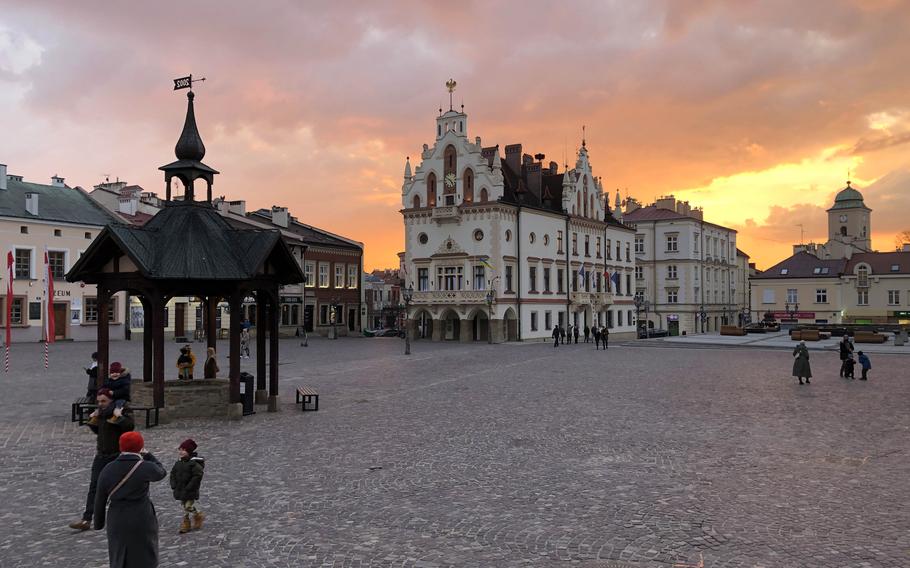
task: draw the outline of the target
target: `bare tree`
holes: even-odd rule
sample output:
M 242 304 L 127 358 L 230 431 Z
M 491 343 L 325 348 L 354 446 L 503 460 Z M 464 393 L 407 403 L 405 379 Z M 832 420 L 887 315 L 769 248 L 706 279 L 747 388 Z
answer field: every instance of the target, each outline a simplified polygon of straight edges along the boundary
M 910 229 L 902 231 L 895 236 L 895 246 L 897 251 L 901 251 L 905 244 L 910 244 Z

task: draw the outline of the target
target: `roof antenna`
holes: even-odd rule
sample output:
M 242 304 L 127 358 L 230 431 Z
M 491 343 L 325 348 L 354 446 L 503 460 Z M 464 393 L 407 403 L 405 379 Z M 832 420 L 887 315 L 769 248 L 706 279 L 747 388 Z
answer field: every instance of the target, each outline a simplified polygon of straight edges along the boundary
M 797 225 L 800 229 L 800 245 L 804 244 L 804 225 L 802 224 L 797 224 Z
M 849 167 L 847 170 L 847 187 L 851 187 L 851 172 Z

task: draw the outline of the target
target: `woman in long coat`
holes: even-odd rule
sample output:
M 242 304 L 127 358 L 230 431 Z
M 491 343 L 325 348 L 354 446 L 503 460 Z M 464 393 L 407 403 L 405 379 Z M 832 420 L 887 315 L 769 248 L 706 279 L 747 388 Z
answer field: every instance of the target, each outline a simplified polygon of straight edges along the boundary
M 129 432 L 122 435 L 119 442 L 121 454 L 104 468 L 99 476 L 95 504 L 94 528 L 98 530 L 107 527 L 110 568 L 154 568 L 158 566 L 158 522 L 154 507 L 149 497 L 149 483 L 162 480 L 167 476 L 167 471 L 153 455 L 145 451 L 142 436 L 137 432 Z M 126 482 L 118 486 L 126 478 Z
M 809 379 L 812 377 L 809 359 L 809 353 L 804 341 L 800 341 L 793 352 L 795 358 L 793 366 L 793 370 L 792 374 L 799 379 L 799 384 L 803 384 L 803 378 L 805 378 L 806 385 L 810 383 Z

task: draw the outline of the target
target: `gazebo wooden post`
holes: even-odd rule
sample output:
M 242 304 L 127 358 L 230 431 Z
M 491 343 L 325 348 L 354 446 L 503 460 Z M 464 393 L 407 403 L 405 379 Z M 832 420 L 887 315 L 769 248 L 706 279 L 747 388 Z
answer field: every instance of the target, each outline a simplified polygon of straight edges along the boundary
M 152 331 L 153 375 L 153 396 L 154 406 L 160 408 L 165 408 L 164 385 L 164 330 L 165 324 L 164 317 L 164 313 L 166 302 L 165 298 L 159 293 L 155 293 L 149 300 L 152 316 Z
M 256 335 L 257 365 L 256 377 L 257 381 L 256 387 L 258 391 L 266 392 L 267 385 L 266 378 L 266 337 L 269 326 L 267 325 L 268 317 L 268 297 L 265 292 L 259 291 L 256 295 L 256 318 L 257 322 Z
M 147 296 L 143 295 L 141 299 L 144 317 L 143 318 L 143 382 L 149 382 L 153 381 L 153 360 L 154 356 L 153 341 L 153 321 L 152 305 Z
M 240 393 L 240 330 L 243 292 L 234 292 L 230 297 L 229 301 L 230 317 L 230 338 L 229 361 L 229 377 L 230 381 L 229 392 L 229 400 L 232 404 L 241 402 Z
M 269 333 L 269 387 L 268 412 L 278 412 L 278 387 L 279 355 L 278 330 L 279 316 L 278 301 L 279 299 L 277 286 L 272 289 L 268 295 L 270 301 L 268 317 Z
M 205 305 L 205 330 L 207 341 L 207 347 L 212 348 L 217 348 L 216 310 L 219 299 L 217 296 L 211 295 L 206 298 Z
M 110 363 L 109 350 L 109 309 L 111 293 L 103 283 L 99 283 L 97 289 L 96 305 L 98 311 L 97 318 L 97 339 L 98 367 L 97 384 L 99 389 L 108 376 Z

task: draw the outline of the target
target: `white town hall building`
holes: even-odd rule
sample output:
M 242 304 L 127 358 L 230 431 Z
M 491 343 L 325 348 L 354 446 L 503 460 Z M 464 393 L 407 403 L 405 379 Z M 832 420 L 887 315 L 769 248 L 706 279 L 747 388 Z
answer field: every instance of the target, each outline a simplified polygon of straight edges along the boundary
M 424 144 L 419 164 L 412 170 L 409 158 L 406 164 L 402 189 L 405 247 L 402 262 L 404 285 L 414 289 L 409 315 L 411 337 L 468 342 L 538 340 L 551 337 L 554 325 L 609 325 L 614 338 L 635 337 L 633 296 L 634 256 L 630 250 L 636 232 L 612 216 L 600 180 L 594 176 L 584 140 L 573 169 L 559 173 L 556 162 L 543 165 L 544 154 L 523 155 L 521 144 L 506 145 L 502 156 L 498 145 L 483 147 L 480 137 L 469 140 L 467 114 L 451 109 L 436 118 L 436 136 L 433 146 Z

